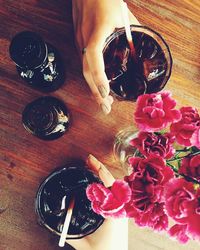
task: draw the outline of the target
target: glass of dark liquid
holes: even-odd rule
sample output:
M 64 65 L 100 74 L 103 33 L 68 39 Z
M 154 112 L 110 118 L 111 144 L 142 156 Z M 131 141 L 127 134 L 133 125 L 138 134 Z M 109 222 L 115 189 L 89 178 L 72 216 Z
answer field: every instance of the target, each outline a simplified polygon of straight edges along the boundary
M 68 164 L 66 167 L 56 170 L 52 173 L 43 181 L 38 190 L 35 203 L 36 211 L 40 224 L 45 227 L 56 235 L 60 236 L 62 232 L 65 219 L 70 202 L 73 196 L 75 201 L 73 210 L 68 230 L 66 239 L 76 239 L 81 238 L 92 233 L 103 223 L 104 219 L 102 216 L 98 215 L 92 210 L 90 201 L 87 198 L 86 193 L 86 189 L 88 185 L 94 182 L 100 182 L 99 178 L 90 171 L 82 164 L 78 163 Z M 63 200 L 64 202 L 64 209 L 63 206 Z
M 36 136 L 41 139 L 46 140 L 52 140 L 56 139 L 60 137 L 68 130 L 70 123 L 70 117 L 69 112 L 67 108 L 63 102 L 58 99 L 54 97 L 49 96 L 45 96 L 37 99 L 27 105 L 24 110 L 22 114 L 22 122 L 26 130 L 30 133 Z
M 29 31 L 24 31 L 15 35 L 11 42 L 9 50 L 11 59 L 15 62 L 17 70 L 21 78 L 22 78 L 32 87 L 40 90 L 44 92 L 49 92 L 57 90 L 64 82 L 65 75 L 63 63 L 59 54 L 56 48 L 50 44 L 44 41 L 39 34 Z
M 126 100 L 135 101 L 140 94 L 157 92 L 163 89 L 170 77 L 172 68 L 172 59 L 169 47 L 161 35 L 148 27 L 132 25 L 130 26 L 133 44 L 128 43 L 126 36 L 125 29 L 121 28 L 112 34 L 107 40 L 103 51 L 105 66 L 105 71 L 107 76 L 110 81 L 110 88 L 114 95 L 120 100 Z

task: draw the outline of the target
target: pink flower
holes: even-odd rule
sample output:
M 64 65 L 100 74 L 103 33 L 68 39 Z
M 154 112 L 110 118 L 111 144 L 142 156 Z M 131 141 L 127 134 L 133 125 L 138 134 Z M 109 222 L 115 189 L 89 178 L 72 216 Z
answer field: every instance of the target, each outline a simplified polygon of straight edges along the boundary
M 193 213 L 189 218 L 188 223 L 188 231 L 193 239 L 198 240 L 200 240 L 200 209 L 200 188 L 197 189 L 195 199 L 195 204 L 194 208 Z
M 195 193 L 192 182 L 188 182 L 184 179 L 182 178 L 175 178 L 177 179 L 173 179 L 166 185 L 165 192 L 165 204 L 166 210 L 169 216 L 173 218 L 176 222 L 183 224 L 187 224 L 189 220 L 189 219 L 194 213 L 195 208 L 196 204 L 195 197 Z
M 179 173 L 196 179 L 200 181 L 200 154 L 198 155 L 190 156 L 186 157 L 181 161 L 181 165 L 179 169 Z
M 88 198 L 91 202 L 92 208 L 97 214 L 101 214 L 104 217 L 116 217 L 116 218 L 120 217 L 124 217 L 126 216 L 126 212 L 124 208 L 125 203 L 129 202 L 131 197 L 131 190 L 126 182 L 121 180 L 116 180 L 110 189 L 107 188 L 101 184 L 97 183 L 92 184 L 87 187 L 86 192 Z
M 192 183 L 188 182 L 184 179 L 182 178 L 177 179 L 179 178 L 171 180 L 166 186 L 165 199 L 165 207 L 168 215 L 174 219 L 174 220 L 180 224 L 187 225 L 187 235 L 194 239 L 200 240 L 200 222 L 199 224 L 200 218 L 200 187 L 196 192 L 195 190 Z
M 196 126 L 196 128 L 190 140 L 192 145 L 198 147 L 196 148 L 200 148 L 200 126 Z
M 173 172 L 170 168 L 165 165 L 165 161 L 160 157 L 152 157 L 152 156 L 145 159 L 136 157 L 130 158 L 130 165 L 132 166 L 133 170 L 132 174 L 124 178 L 128 183 L 132 191 L 132 195 L 131 200 L 127 205 L 127 212 L 129 217 L 137 218 L 138 213 L 145 213 L 152 210 L 152 204 L 158 203 L 162 202 L 163 198 L 163 192 L 164 186 L 173 176 Z
M 170 93 L 165 91 L 165 92 L 149 94 L 142 95 L 138 97 L 135 115 L 135 121 L 138 126 L 140 130 L 144 131 L 153 132 L 158 131 L 164 128 L 170 123 L 179 121 L 181 117 L 180 112 L 180 111 L 174 109 L 176 105 L 176 104 L 175 100 L 171 98 L 171 94 Z
M 197 109 L 190 107 L 182 107 L 180 110 L 182 116 L 181 120 L 177 122 L 172 124 L 170 129 L 171 131 L 176 137 L 177 142 L 181 145 L 186 146 L 195 146 L 199 148 L 200 148 L 200 117 L 198 113 Z
M 170 228 L 168 232 L 171 237 L 174 237 L 178 239 L 180 243 L 186 243 L 189 239 L 188 235 L 187 234 L 187 224 L 176 224 Z
M 147 226 L 152 228 L 157 231 L 159 231 L 166 230 L 168 226 L 168 218 L 164 211 L 164 203 L 153 203 L 150 205 L 149 206 L 147 211 L 142 212 L 131 205 L 131 203 L 130 201 L 127 205 L 126 203 L 126 209 L 127 213 L 130 218 L 134 218 L 135 223 L 141 227 L 145 227 Z
M 169 133 L 162 134 L 158 133 L 144 132 L 140 132 L 137 138 L 134 138 L 130 143 L 130 144 L 138 149 L 139 149 L 140 153 L 147 157 L 150 155 L 160 156 L 167 159 L 172 157 L 174 155 L 175 151 L 175 150 L 172 145 L 174 143 L 175 139 L 175 137 Z
M 170 180 L 174 175 L 173 171 L 168 166 L 167 167 L 163 158 L 158 156 L 149 156 L 149 157 L 144 159 L 144 158 L 135 157 L 129 158 L 129 162 L 131 167 L 133 168 L 132 173 L 130 176 L 126 176 L 125 179 L 129 184 L 130 186 L 133 185 L 141 183 L 141 186 L 145 187 L 147 186 L 149 191 L 150 186 L 156 187 L 157 186 L 162 186 Z M 131 188 L 134 193 L 135 188 Z M 140 188 L 140 185 L 137 186 Z

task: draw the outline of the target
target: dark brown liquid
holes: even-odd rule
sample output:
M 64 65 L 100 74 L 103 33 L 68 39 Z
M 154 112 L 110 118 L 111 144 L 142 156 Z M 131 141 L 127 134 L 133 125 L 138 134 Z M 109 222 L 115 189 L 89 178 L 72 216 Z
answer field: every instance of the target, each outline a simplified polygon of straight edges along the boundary
M 129 100 L 136 100 L 139 95 L 146 93 L 158 92 L 163 88 L 167 81 L 169 77 L 167 74 L 168 67 L 168 63 L 165 54 L 158 43 L 150 36 L 142 32 L 138 32 L 134 31 L 132 34 L 133 41 L 135 54 L 133 56 L 128 43 L 125 34 L 121 34 L 111 41 L 104 51 L 105 70 L 108 78 L 111 80 L 110 86 L 113 92 L 118 96 L 124 99 Z
M 84 168 L 76 167 L 71 167 L 67 168 L 64 168 L 51 174 L 46 180 L 40 187 L 37 195 L 36 206 L 36 210 L 40 218 L 41 223 L 50 227 L 52 231 L 61 233 L 66 215 L 67 208 L 68 208 L 71 197 L 74 196 L 75 198 L 75 203 L 68 233 L 69 234 L 68 238 L 79 238 L 91 233 L 97 229 L 102 223 L 104 219 L 101 216 L 94 213 L 91 207 L 91 202 L 87 199 L 86 194 L 86 189 L 89 184 L 95 182 L 100 182 L 98 178 L 91 172 Z M 63 198 L 66 194 L 65 209 L 61 211 L 61 205 Z

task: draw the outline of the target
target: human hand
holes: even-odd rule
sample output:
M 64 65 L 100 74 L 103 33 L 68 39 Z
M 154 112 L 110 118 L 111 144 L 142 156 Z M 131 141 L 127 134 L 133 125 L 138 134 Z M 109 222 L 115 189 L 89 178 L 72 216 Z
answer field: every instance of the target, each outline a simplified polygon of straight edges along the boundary
M 122 0 L 73 0 L 73 17 L 74 27 L 78 50 L 82 58 L 83 70 L 83 74 L 90 88 L 93 95 L 97 102 L 101 107 L 104 113 L 107 114 L 111 111 L 111 105 L 114 99 L 109 94 L 110 91 L 109 82 L 105 73 L 105 68 L 103 56 L 102 52 L 104 47 L 105 42 L 107 37 L 113 33 L 116 28 L 124 27 L 124 22 L 122 16 Z M 129 10 L 129 16 L 130 24 L 140 24 L 137 20 Z M 83 55 L 81 55 L 83 48 L 86 48 Z
M 67 240 L 67 243 L 74 247 L 77 250 L 114 250 L 118 249 L 123 250 L 128 250 L 128 221 L 126 218 L 120 219 L 116 219 L 110 218 L 105 220 L 101 226 L 93 233 L 81 239 L 73 240 Z M 88 167 L 95 173 L 100 177 L 106 187 L 112 186 L 112 185 L 115 180 L 111 173 L 110 173 L 106 167 L 93 156 L 89 155 L 87 162 Z

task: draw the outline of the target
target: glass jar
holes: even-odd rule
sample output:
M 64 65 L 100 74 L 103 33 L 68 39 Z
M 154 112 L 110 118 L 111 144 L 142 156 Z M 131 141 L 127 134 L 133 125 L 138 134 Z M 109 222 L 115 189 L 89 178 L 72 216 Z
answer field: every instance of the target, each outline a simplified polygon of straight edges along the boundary
M 131 140 L 137 137 L 138 133 L 135 128 L 131 127 L 128 127 L 120 131 L 116 134 L 113 147 L 113 151 L 115 159 L 121 163 L 124 172 L 129 175 L 132 171 L 132 169 L 130 166 L 128 161 L 130 157 L 134 156 L 136 154 L 137 150 L 137 149 L 130 144 Z
M 40 90 L 44 92 L 48 92 L 57 90 L 64 82 L 65 76 L 64 68 L 63 63 L 57 49 L 48 43 L 44 42 L 42 38 L 37 34 L 33 32 L 29 31 L 24 31 L 17 34 L 12 40 L 9 49 L 11 59 L 15 62 L 17 70 L 21 78 L 22 78 L 32 87 Z

